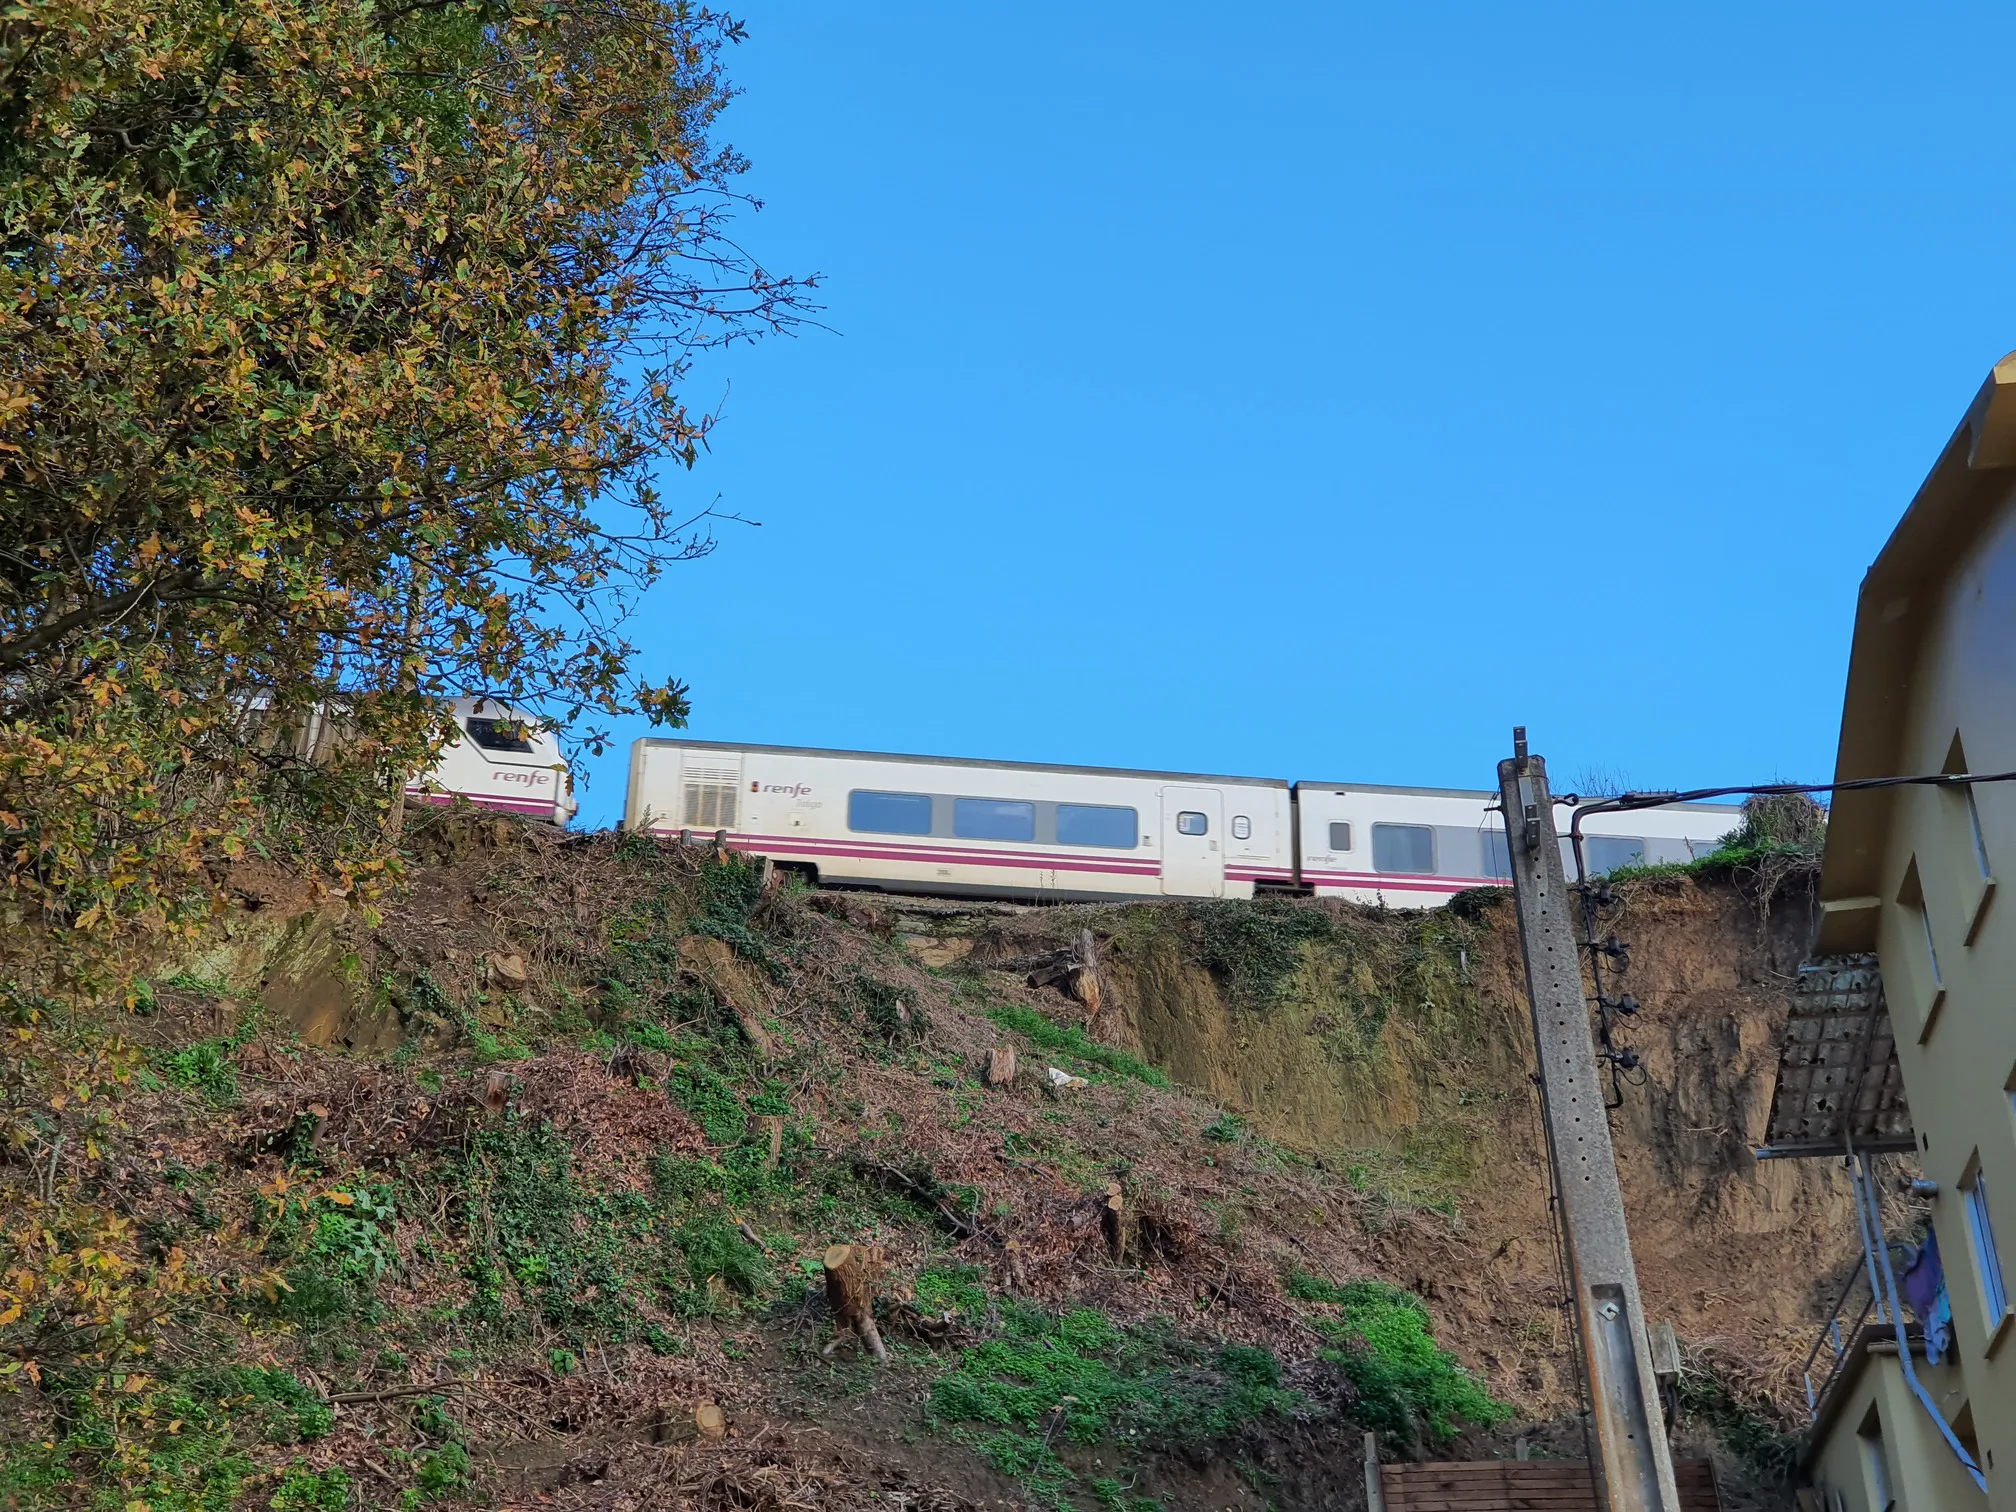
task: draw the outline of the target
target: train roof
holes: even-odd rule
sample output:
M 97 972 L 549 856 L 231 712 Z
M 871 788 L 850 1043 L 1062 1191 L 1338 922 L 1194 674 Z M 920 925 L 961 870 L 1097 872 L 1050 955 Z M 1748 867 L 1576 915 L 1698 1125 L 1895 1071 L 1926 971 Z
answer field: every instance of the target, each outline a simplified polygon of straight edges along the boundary
M 712 741 L 662 737 L 642 737 L 635 744 L 639 746 L 860 759 L 963 767 L 1090 775 L 1155 778 L 1289 789 L 1302 788 L 1460 798 L 1496 802 L 1500 795 L 1494 790 L 1389 785 L 1357 782 L 1320 782 L 1146 769 L 1114 768 L 1080 765 L 902 753 Z M 1692 811 L 1740 814 L 1740 805 L 1690 803 L 1662 805 Z
M 1359 782 L 1332 782 L 1299 780 L 1293 785 L 1298 788 L 1325 789 L 1341 793 L 1366 792 L 1476 799 L 1495 803 L 1502 797 L 1497 790 L 1463 789 L 1376 784 Z M 1696 802 L 1669 802 L 1656 807 L 1663 809 L 1678 809 L 1692 812 L 1742 814 L 1741 805 Z M 1595 801 L 1597 795 L 1588 795 L 1589 801 Z
M 1142 769 L 1129 769 L 1048 763 L 852 750 L 644 737 L 636 745 L 742 752 L 845 758 L 920 763 L 945 766 L 1088 775 L 1144 777 L 1289 789 L 1292 785 L 1284 779 L 1278 779 Z

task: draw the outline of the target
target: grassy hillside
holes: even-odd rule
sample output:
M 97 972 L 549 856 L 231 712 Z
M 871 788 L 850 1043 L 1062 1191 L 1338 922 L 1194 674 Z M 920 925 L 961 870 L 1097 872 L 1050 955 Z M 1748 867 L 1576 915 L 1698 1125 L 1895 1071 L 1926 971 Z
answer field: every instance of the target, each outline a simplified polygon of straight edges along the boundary
M 87 1005 L 10 994 L 0 1346 L 0 1505 L 216 1509 L 493 1505 L 791 1507 L 1012 1505 L 1147 1508 L 1355 1505 L 1357 1426 L 1377 1430 L 1389 1455 L 1490 1451 L 1514 1430 L 1568 1411 L 1560 1317 L 1541 1264 L 1549 1245 L 1504 928 L 1486 913 L 1402 915 L 1288 904 L 909 912 L 881 900 L 772 888 L 741 858 L 438 815 L 417 831 L 411 895 L 376 921 L 248 867 L 236 911 L 199 944 L 136 968 L 121 994 Z M 821 1255 L 837 1243 L 865 1252 L 890 1362 L 876 1365 L 829 1314 Z M 1093 933 L 1101 992 L 1028 986 L 1029 961 L 1069 946 Z M 1017 1050 L 1019 1075 L 997 1087 L 982 1076 L 992 1049 Z

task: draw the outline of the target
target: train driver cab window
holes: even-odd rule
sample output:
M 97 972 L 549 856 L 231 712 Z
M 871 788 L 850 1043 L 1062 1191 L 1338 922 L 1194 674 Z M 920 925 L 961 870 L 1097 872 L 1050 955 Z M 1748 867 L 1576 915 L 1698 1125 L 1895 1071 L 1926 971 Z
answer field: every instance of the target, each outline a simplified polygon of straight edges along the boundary
M 1208 831 L 1208 819 L 1204 813 L 1193 811 L 1180 811 L 1177 816 L 1176 826 L 1179 834 L 1186 836 L 1204 836 Z
M 928 795 L 856 790 L 849 793 L 848 808 L 848 828 L 855 832 L 928 835 L 932 827 L 932 801 Z
M 1056 810 L 1056 839 L 1059 844 L 1129 849 L 1136 848 L 1139 823 L 1137 811 L 1130 807 L 1059 803 Z
M 1349 852 L 1352 848 L 1352 825 L 1348 822 L 1331 822 L 1328 826 L 1329 849 L 1333 852 Z
M 1252 823 L 1249 816 L 1237 815 L 1231 821 L 1231 834 L 1234 839 L 1243 841 L 1251 838 L 1252 832 Z
M 1372 828 L 1373 861 L 1375 870 L 1381 872 L 1430 874 L 1434 872 L 1434 839 L 1432 827 L 1422 825 L 1374 824 Z
M 1482 830 L 1483 876 L 1494 880 L 1505 881 L 1511 878 L 1508 837 L 1504 830 Z
M 494 751 L 530 754 L 533 750 L 530 728 L 525 721 L 511 718 L 470 716 L 465 722 L 470 739 L 481 748 Z
M 1590 871 L 1594 874 L 1604 874 L 1627 867 L 1643 864 L 1645 843 L 1642 839 L 1626 837 L 1593 836 L 1588 838 L 1585 848 L 1585 856 Z
M 1035 831 L 1035 810 L 1032 802 L 957 797 L 954 801 L 954 835 L 964 838 L 1033 842 Z

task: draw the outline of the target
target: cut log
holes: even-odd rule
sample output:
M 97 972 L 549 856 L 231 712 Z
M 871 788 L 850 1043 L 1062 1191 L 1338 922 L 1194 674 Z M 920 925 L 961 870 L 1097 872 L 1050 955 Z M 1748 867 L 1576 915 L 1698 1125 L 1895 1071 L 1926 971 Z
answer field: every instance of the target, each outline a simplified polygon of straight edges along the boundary
M 1102 994 L 1100 979 L 1095 969 L 1087 967 L 1077 967 L 1071 975 L 1068 984 L 1072 996 L 1085 1008 L 1088 1021 L 1097 1016 L 1101 1006 Z
M 766 1064 L 774 1058 L 774 1045 L 760 1018 L 768 1004 L 764 988 L 745 963 L 739 960 L 730 946 L 712 937 L 691 935 L 680 942 L 681 964 L 716 1000 L 732 1014 L 747 1039 Z
M 829 1305 L 836 1322 L 836 1334 L 821 1353 L 829 1355 L 849 1330 L 879 1363 L 887 1364 L 888 1356 L 873 1315 L 875 1278 L 880 1268 L 878 1252 L 869 1247 L 837 1244 L 828 1248 L 822 1256 Z
M 986 1085 L 993 1088 L 1002 1088 L 1012 1085 L 1016 1079 L 1018 1070 L 1017 1053 L 1013 1047 L 997 1047 L 990 1049 L 983 1079 Z
M 1029 1289 L 1026 1273 L 1024 1268 L 1022 1247 L 1019 1241 L 1009 1240 L 1004 1247 L 1005 1259 L 1011 1288 L 1019 1294 L 1026 1294 Z
M 752 1046 L 766 1065 L 774 1059 L 774 1048 L 770 1036 L 755 1013 L 731 997 L 728 1004 L 735 1016 L 740 1027 Z
M 696 1428 L 703 1437 L 710 1439 L 719 1439 L 725 1436 L 726 1430 L 725 1417 L 720 1407 L 712 1401 L 703 1401 L 695 1406 L 693 1415 Z

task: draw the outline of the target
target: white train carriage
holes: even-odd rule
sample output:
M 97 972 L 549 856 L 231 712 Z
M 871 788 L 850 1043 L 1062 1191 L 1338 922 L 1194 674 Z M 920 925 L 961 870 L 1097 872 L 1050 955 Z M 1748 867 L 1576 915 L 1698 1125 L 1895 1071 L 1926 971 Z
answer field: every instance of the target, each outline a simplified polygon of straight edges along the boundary
M 1257 891 L 1292 891 L 1407 907 L 1431 907 L 1470 887 L 1507 884 L 1509 872 L 1504 828 L 1486 791 L 1281 782 L 1274 780 L 646 738 L 633 745 L 625 826 L 661 834 L 723 835 L 734 847 L 802 870 L 819 883 L 916 893 L 1021 898 L 1250 897 Z M 1587 820 L 1585 851 L 1591 873 L 1706 855 L 1740 820 L 1740 809 L 1721 805 L 1671 805 Z
M 1302 782 L 1295 787 L 1299 840 L 1297 878 L 1313 894 L 1400 906 L 1433 906 L 1468 888 L 1509 884 L 1510 872 L 1506 836 L 1495 791 Z M 1741 809 L 1730 805 L 1674 804 L 1652 809 L 1591 815 L 1584 822 L 1584 859 L 1592 876 L 1629 866 L 1689 861 L 1714 851 L 1722 837 L 1741 824 Z M 1565 873 L 1572 880 L 1577 872 L 1566 833 L 1561 840 Z M 1565 810 L 1556 816 L 1564 831 L 1568 822 Z
M 577 810 L 572 776 L 555 735 L 532 716 L 492 699 L 465 697 L 453 702 L 452 711 L 458 734 L 430 770 L 406 783 L 408 802 L 444 805 L 463 799 L 477 806 L 517 813 L 564 826 Z
M 724 833 L 733 847 L 802 869 L 821 883 L 915 893 L 1020 898 L 1251 897 L 1257 885 L 1294 886 L 1291 788 L 1274 780 L 644 738 L 633 745 L 625 825 L 663 835 Z

